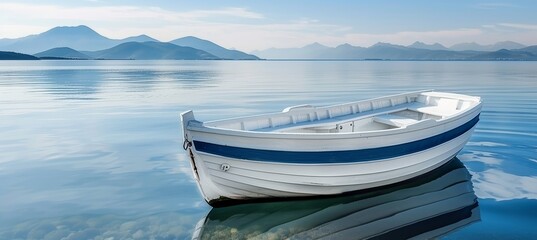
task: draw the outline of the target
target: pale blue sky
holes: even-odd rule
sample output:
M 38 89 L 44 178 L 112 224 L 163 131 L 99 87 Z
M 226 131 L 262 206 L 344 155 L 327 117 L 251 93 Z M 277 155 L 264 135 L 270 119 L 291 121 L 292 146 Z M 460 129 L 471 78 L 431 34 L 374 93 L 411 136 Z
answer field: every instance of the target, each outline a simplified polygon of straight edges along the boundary
M 109 38 L 123 38 L 135 35 L 146 34 L 162 41 L 168 41 L 180 37 L 191 35 L 211 40 L 226 47 L 249 51 L 274 47 L 297 47 L 316 42 L 331 46 L 347 43 L 358 46 L 369 46 L 377 42 L 387 42 L 406 45 L 418 40 L 428 43 L 438 42 L 448 46 L 462 42 L 477 42 L 483 44 L 489 44 L 501 41 L 510 40 L 529 45 L 537 45 L 537 1 L 515 1 L 457 0 L 448 1 L 418 0 L 396 1 L 379 0 L 375 1 L 346 1 L 342 0 L 322 1 L 197 1 L 159 0 L 147 1 L 107 0 L 47 0 L 43 1 L 31 0 L 3 0 L 0 4 L 0 38 L 14 38 L 42 32 L 56 26 L 67 26 L 86 25 Z

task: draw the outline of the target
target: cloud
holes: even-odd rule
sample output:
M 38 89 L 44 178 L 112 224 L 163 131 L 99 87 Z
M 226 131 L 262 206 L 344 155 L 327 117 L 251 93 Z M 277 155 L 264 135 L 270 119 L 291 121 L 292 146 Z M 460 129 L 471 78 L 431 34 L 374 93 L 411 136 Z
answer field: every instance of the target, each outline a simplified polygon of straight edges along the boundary
M 492 199 L 499 201 L 517 199 L 537 199 L 537 176 L 528 174 L 520 174 L 520 170 L 516 169 L 519 164 L 512 165 L 512 156 L 505 156 L 495 151 L 503 152 L 499 149 L 510 149 L 509 145 L 492 142 L 469 142 L 468 147 L 476 146 L 482 150 L 478 151 L 474 150 L 459 155 L 458 158 L 465 164 L 472 175 L 472 180 L 475 192 L 479 198 Z M 487 148 L 490 148 L 491 152 L 487 151 Z
M 526 30 L 537 30 L 537 25 L 528 24 L 510 23 L 499 23 L 501 24 L 497 24 L 500 26 L 512 28 Z
M 101 6 L 79 7 L 68 7 L 56 5 L 45 5 L 14 3 L 0 3 L 0 13 L 8 18 L 18 18 L 22 17 L 30 19 L 44 19 L 49 20 L 53 19 L 60 20 L 84 20 L 101 22 L 104 21 L 112 21 L 133 20 L 138 21 L 142 20 L 159 21 L 170 21 L 174 22 L 199 20 L 205 18 L 224 17 L 228 17 L 252 19 L 261 19 L 265 17 L 262 14 L 250 11 L 244 8 L 233 7 L 209 10 L 200 10 L 180 12 L 167 10 L 157 7 L 119 6 Z
M 537 199 L 537 176 L 520 176 L 508 173 L 495 169 L 490 169 L 482 172 L 472 172 L 472 178 L 476 194 L 479 198 L 494 199 L 499 201 L 517 199 Z
M 503 160 L 500 159 L 496 157 L 492 154 L 486 152 L 472 151 L 471 153 L 465 154 L 458 156 L 461 161 L 466 162 L 480 162 L 489 165 L 495 165 L 497 166 L 502 164 Z
M 224 16 L 237 17 L 251 19 L 263 19 L 264 17 L 262 14 L 250 11 L 244 8 L 232 7 L 228 7 L 230 8 L 225 8 L 217 10 L 202 10 L 187 12 L 180 14 L 182 17 L 195 18 L 204 18 L 214 16 Z

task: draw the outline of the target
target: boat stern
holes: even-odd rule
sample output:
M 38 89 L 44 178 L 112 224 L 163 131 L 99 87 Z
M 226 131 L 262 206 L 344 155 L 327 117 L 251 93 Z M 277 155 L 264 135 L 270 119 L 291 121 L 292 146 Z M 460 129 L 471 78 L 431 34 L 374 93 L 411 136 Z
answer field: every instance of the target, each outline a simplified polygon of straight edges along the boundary
M 226 197 L 222 197 L 217 188 L 211 180 L 207 172 L 208 170 L 206 165 L 197 152 L 193 143 L 193 132 L 188 129 L 189 124 L 201 124 L 201 122 L 197 121 L 192 110 L 184 112 L 180 114 L 184 140 L 183 143 L 183 149 L 187 152 L 188 158 L 189 158 L 193 176 L 197 183 L 199 189 L 206 202 L 212 205 L 212 202 L 219 202 Z
M 180 114 L 183 132 L 184 134 L 184 139 L 185 143 L 187 141 L 191 142 L 192 140 L 192 139 L 187 128 L 190 121 L 195 120 L 195 118 L 194 114 L 192 110 L 188 110 L 188 111 L 183 112 Z

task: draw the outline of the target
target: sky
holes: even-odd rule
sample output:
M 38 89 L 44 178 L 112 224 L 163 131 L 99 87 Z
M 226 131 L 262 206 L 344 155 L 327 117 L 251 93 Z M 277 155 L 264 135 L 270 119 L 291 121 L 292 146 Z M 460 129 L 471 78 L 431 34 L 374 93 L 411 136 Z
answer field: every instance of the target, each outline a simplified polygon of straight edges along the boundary
M 137 35 L 146 34 L 161 41 L 167 41 L 186 36 L 194 36 L 212 41 L 225 47 L 249 52 L 271 48 L 286 48 L 299 47 L 316 42 L 333 47 L 346 43 L 356 46 L 367 47 L 379 42 L 407 45 L 420 41 L 430 44 L 437 42 L 449 47 L 454 44 L 464 42 L 476 42 L 482 44 L 491 44 L 501 41 L 513 41 L 528 45 L 537 45 L 537 0 L 506 1 L 480 0 L 419 0 L 393 1 L 383 0 L 359 1 L 339 0 L 323 1 L 313 0 L 227 1 L 211 0 L 207 1 L 155 0 L 150 1 L 134 0 L 2 0 L 0 4 L 0 38 L 16 38 L 43 32 L 57 26 L 71 26 L 86 25 L 108 38 L 119 39 Z

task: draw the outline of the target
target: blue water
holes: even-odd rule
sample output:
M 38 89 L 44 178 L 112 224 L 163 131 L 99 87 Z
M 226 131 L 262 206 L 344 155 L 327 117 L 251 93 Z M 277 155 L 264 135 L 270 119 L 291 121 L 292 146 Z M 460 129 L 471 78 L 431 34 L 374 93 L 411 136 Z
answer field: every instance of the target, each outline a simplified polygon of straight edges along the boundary
M 473 187 L 479 203 L 480 221 L 465 225 L 443 236 L 447 239 L 528 239 L 537 237 L 537 107 L 537 62 L 395 62 L 373 61 L 85 61 L 0 61 L 0 239 L 126 239 L 177 239 L 191 238 L 196 224 L 207 216 L 211 209 L 203 200 L 192 177 L 188 159 L 182 148 L 182 135 L 179 119 L 179 112 L 192 109 L 201 121 L 278 111 L 286 107 L 300 104 L 327 105 L 416 90 L 431 89 L 481 96 L 485 104 L 476 130 L 469 143 L 457 156 L 471 174 Z

